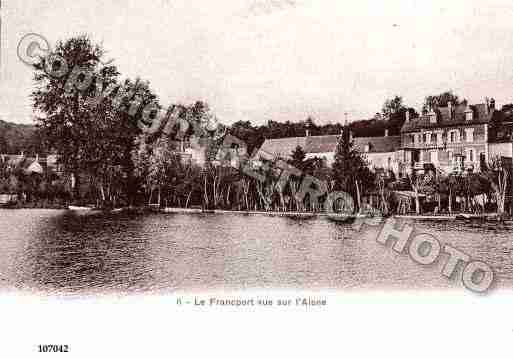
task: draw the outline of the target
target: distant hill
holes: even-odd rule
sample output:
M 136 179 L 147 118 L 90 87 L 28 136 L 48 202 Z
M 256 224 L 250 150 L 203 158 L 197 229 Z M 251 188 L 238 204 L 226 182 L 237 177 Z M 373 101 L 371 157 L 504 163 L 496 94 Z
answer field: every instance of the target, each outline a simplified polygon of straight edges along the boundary
M 17 154 L 23 151 L 24 153 L 28 154 L 43 153 L 43 148 L 40 139 L 38 135 L 36 125 L 18 124 L 4 121 L 0 118 L 0 153 L 6 154 Z

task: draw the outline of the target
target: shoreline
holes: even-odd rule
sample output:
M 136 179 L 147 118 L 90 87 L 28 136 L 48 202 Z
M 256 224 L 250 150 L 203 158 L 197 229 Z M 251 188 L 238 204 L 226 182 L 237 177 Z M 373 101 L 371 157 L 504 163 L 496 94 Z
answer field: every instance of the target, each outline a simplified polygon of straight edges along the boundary
M 151 212 L 151 213 L 174 214 L 213 214 L 236 215 L 256 215 L 274 217 L 300 218 L 307 219 L 323 218 L 346 221 L 354 220 L 357 218 L 377 218 L 380 216 L 376 216 L 361 214 L 354 214 L 350 215 L 339 213 L 313 212 L 299 212 L 287 211 L 283 212 L 275 211 L 250 211 L 228 210 L 206 210 L 199 208 L 191 208 L 169 207 L 157 208 L 149 206 L 131 207 L 125 207 L 109 209 L 104 209 L 91 207 L 67 206 L 34 207 L 30 206 L 24 207 L 0 206 L 0 210 L 45 210 L 66 211 L 78 213 L 139 213 Z M 459 221 L 478 220 L 491 222 L 512 221 L 513 218 L 509 216 L 500 217 L 497 213 L 485 213 L 481 214 L 465 213 L 454 213 L 445 215 L 418 215 L 414 214 L 398 215 L 393 214 L 382 218 L 389 218 L 389 217 L 406 220 L 435 221 Z
M 376 216 L 361 214 L 357 214 L 349 215 L 337 213 L 315 212 L 299 212 L 255 211 L 218 210 L 192 209 L 173 207 L 160 208 L 152 210 L 159 213 L 182 214 L 203 214 L 207 213 L 216 214 L 243 215 L 262 215 L 274 217 L 278 216 L 285 217 L 318 218 L 350 219 L 363 218 L 380 218 Z M 481 214 L 463 213 L 454 213 L 449 215 L 417 215 L 413 214 L 407 215 L 390 215 L 382 218 L 389 218 L 421 220 L 436 221 L 448 221 L 452 220 L 456 221 L 467 220 L 483 220 L 490 221 L 513 220 L 513 218 L 506 216 L 501 219 L 497 213 L 485 213 Z

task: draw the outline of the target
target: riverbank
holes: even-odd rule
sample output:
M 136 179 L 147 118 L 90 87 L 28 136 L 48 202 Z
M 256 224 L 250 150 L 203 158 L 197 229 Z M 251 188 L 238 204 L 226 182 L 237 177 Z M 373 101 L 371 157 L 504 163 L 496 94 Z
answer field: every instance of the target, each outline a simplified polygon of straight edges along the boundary
M 350 215 L 339 213 L 307 212 L 294 212 L 288 211 L 284 212 L 272 211 L 248 211 L 226 210 L 213 210 L 191 209 L 171 207 L 166 207 L 168 208 L 157 209 L 158 212 L 164 213 L 187 214 L 203 214 L 208 213 L 230 215 L 257 215 L 275 217 L 304 218 L 302 219 L 319 218 L 330 218 L 340 220 L 348 220 L 361 217 L 362 218 L 367 217 L 364 215 Z
M 359 218 L 373 218 L 378 216 L 364 214 L 356 214 L 350 215 L 339 213 L 313 212 L 275 211 L 250 211 L 228 210 L 209 210 L 198 208 L 189 208 L 169 207 L 159 208 L 155 206 L 138 206 L 115 208 L 97 208 L 90 206 L 56 205 L 43 206 L 31 205 L 14 205 L 12 206 L 0 206 L 0 209 L 42 209 L 67 210 L 78 213 L 135 213 L 139 214 L 148 213 L 185 214 L 211 214 L 234 215 L 256 215 L 272 217 L 282 217 L 306 219 L 325 218 L 340 221 L 350 221 Z M 431 221 L 468 221 L 470 220 L 495 222 L 500 221 L 513 221 L 513 218 L 506 216 L 500 216 L 496 213 L 485 213 L 481 214 L 463 213 L 454 213 L 445 215 L 434 215 L 429 214 L 423 215 L 410 214 L 406 215 L 394 215 L 386 216 L 399 219 L 408 220 Z
M 63 204 L 33 203 L 22 203 L 24 204 L 18 203 L 8 203 L 10 204 L 6 204 L 0 205 L 0 209 L 48 209 L 63 210 L 68 209 L 68 205 L 67 204 Z
M 272 211 L 247 211 L 225 210 L 204 210 L 197 208 L 187 208 L 165 207 L 167 208 L 154 209 L 154 211 L 165 213 L 188 214 L 196 214 L 209 213 L 218 214 L 241 215 L 261 215 L 274 217 L 278 216 L 296 218 L 322 218 L 341 219 L 374 218 L 375 216 L 364 214 L 358 214 L 350 215 L 339 213 L 313 212 L 292 212 L 288 211 L 284 212 Z M 491 221 L 504 220 L 512 220 L 512 218 L 506 217 L 502 217 L 495 213 L 472 214 L 468 213 L 456 213 L 448 215 L 394 215 L 388 216 L 400 219 L 420 220 L 427 221 L 440 221 L 463 220 L 487 220 Z

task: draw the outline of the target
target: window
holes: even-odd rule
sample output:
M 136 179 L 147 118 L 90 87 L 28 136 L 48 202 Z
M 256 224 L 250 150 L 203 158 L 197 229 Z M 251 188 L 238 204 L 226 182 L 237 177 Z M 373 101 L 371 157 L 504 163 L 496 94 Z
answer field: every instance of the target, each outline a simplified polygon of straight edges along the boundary
M 433 133 L 432 135 L 431 133 L 431 138 L 430 142 L 432 143 L 436 143 L 437 141 L 437 136 L 438 138 L 437 134 Z
M 465 159 L 470 162 L 474 162 L 475 158 L 474 153 L 474 149 L 471 149 L 467 148 L 465 152 L 466 152 L 466 154 Z
M 460 134 L 459 130 L 451 130 L 450 133 L 449 138 L 451 143 L 459 142 L 460 140 Z
M 466 142 L 473 142 L 474 140 L 474 128 L 467 128 L 469 129 L 465 129 Z
M 423 143 L 427 143 L 427 135 L 425 132 L 423 135 Z

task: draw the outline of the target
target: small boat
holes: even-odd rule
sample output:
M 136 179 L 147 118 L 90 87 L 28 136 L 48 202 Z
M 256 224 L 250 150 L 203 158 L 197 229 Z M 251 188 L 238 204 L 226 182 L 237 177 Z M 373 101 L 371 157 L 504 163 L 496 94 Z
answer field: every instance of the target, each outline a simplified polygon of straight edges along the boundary
M 7 206 L 15 203 L 17 199 L 17 195 L 15 194 L 0 194 L 0 206 Z
M 94 209 L 93 207 L 81 206 L 74 206 L 70 205 L 69 207 L 68 205 L 68 210 L 77 211 L 90 211 Z

